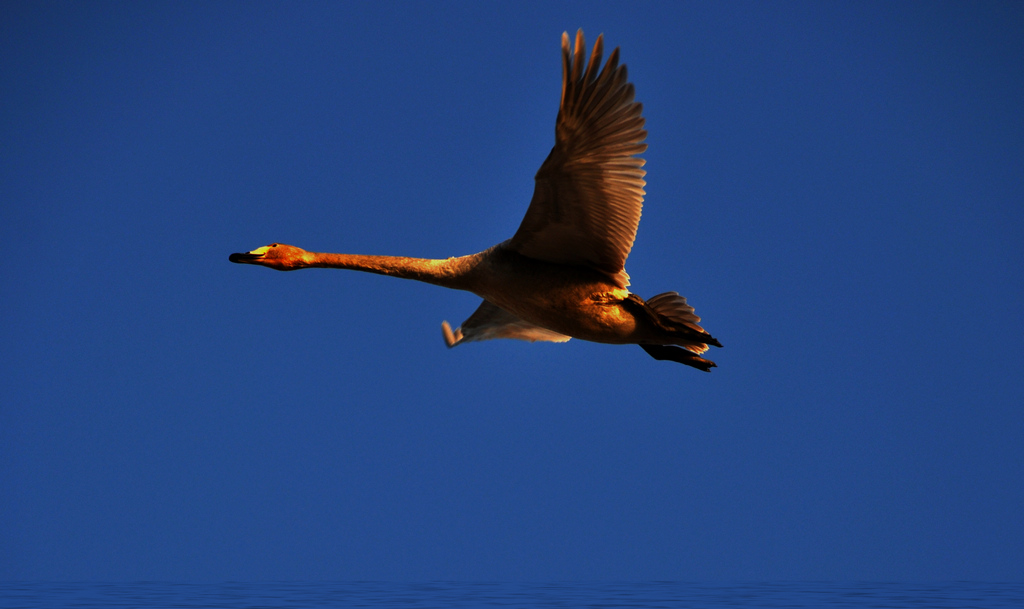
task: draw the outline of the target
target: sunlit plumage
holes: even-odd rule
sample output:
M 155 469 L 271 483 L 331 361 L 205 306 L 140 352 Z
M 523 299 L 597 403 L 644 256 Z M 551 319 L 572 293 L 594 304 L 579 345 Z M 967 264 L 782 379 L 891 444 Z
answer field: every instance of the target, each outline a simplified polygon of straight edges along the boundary
M 623 267 L 633 244 L 640 217 L 645 187 L 642 153 L 646 149 L 644 119 L 616 47 L 602 69 L 602 39 L 599 35 L 587 62 L 583 34 L 580 30 L 571 49 L 568 33 L 562 35 L 563 82 L 554 147 L 536 174 L 535 192 L 520 227 L 511 239 L 477 254 L 444 260 L 309 252 L 293 246 L 274 244 L 229 257 L 232 262 L 254 264 L 282 270 L 316 267 L 351 269 L 417 280 L 476 293 L 485 301 L 459 328 L 452 330 L 446 321 L 441 326 L 449 348 L 467 342 L 504 338 L 561 343 L 572 338 L 612 344 L 638 344 L 656 359 L 675 361 L 707 371 L 716 364 L 699 356 L 720 343 L 702 328 L 693 308 L 675 292 L 662 293 L 646 301 L 626 290 L 630 280 Z

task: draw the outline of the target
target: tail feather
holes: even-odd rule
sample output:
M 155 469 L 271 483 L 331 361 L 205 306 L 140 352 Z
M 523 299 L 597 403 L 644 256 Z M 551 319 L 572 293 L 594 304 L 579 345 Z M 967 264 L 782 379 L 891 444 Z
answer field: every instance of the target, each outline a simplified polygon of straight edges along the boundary
M 686 299 L 675 292 L 666 292 L 655 296 L 646 301 L 645 305 L 662 323 L 681 335 L 688 342 L 693 344 L 685 344 L 681 346 L 698 355 L 708 351 L 708 345 L 722 347 L 721 343 L 707 332 L 699 325 L 700 317 L 695 314 L 694 308 L 687 303 Z
M 646 304 L 659 314 L 699 332 L 705 333 L 704 329 L 699 325 L 701 318 L 695 314 L 695 309 L 687 303 L 686 298 L 673 291 L 659 294 L 647 300 Z

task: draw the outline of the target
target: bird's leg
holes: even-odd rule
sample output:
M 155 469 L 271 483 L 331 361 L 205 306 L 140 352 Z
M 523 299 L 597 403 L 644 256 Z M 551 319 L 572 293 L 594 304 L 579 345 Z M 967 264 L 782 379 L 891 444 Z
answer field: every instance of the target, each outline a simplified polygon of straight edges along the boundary
M 700 357 L 685 349 L 673 346 L 665 345 L 657 345 L 639 344 L 640 347 L 657 360 L 678 362 L 704 371 L 709 372 L 712 367 L 717 367 L 715 363 Z

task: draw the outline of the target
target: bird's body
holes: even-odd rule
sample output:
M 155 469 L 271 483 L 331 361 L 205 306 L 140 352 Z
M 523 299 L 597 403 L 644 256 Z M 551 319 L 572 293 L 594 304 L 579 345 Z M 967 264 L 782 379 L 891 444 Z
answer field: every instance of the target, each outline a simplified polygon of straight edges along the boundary
M 466 257 L 471 260 L 471 269 L 466 276 L 468 289 L 492 304 L 534 325 L 571 337 L 598 342 L 621 344 L 633 342 L 629 337 L 638 327 L 633 318 L 625 313 L 621 304 L 629 295 L 629 291 L 612 284 L 603 273 L 584 267 L 574 267 L 550 263 L 523 256 L 501 244 L 474 256 Z
M 699 319 L 684 298 L 671 291 L 645 301 L 630 292 L 624 267 L 639 221 L 643 195 L 643 160 L 636 156 L 646 148 L 640 104 L 633 101 L 633 86 L 627 82 L 625 66 L 618 66 L 618 48 L 599 73 L 602 38 L 598 38 L 589 65 L 582 59 L 584 48 L 582 32 L 577 33 L 575 52 L 570 52 L 568 34 L 563 34 L 563 93 L 556 129 L 556 145 L 536 176 L 535 196 L 519 229 L 512 238 L 478 254 L 441 260 L 308 252 L 293 246 L 274 244 L 246 253 L 232 254 L 229 260 L 284 270 L 319 267 L 348 269 L 406 278 L 475 293 L 485 300 L 477 311 L 454 331 L 444 322 L 444 336 L 449 347 L 465 342 L 502 338 L 563 342 L 572 338 L 611 344 L 638 344 L 656 359 L 668 359 L 708 371 L 716 364 L 700 357 L 711 345 L 722 346 L 698 325 Z

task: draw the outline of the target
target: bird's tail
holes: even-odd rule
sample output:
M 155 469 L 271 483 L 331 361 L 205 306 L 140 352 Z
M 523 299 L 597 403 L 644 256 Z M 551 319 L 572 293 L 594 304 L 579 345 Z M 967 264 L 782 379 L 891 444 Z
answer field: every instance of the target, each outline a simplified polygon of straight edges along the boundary
M 645 307 L 654 314 L 660 324 L 673 335 L 680 339 L 676 344 L 697 355 L 702 354 L 707 351 L 710 345 L 718 347 L 722 346 L 720 342 L 708 333 L 699 325 L 700 317 L 695 314 L 694 308 L 687 303 L 686 299 L 675 292 L 666 292 L 655 296 L 645 302 Z

